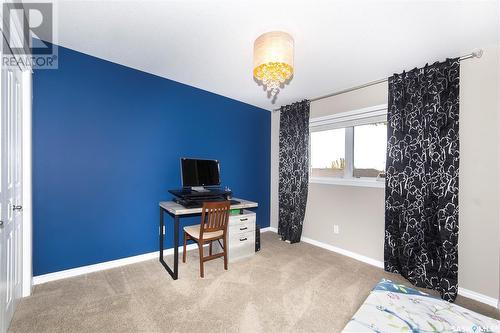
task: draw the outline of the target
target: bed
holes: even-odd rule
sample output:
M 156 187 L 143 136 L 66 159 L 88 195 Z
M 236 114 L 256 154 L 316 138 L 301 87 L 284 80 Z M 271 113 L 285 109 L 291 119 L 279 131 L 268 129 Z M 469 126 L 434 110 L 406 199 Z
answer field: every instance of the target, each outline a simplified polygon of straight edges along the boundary
M 482 315 L 404 285 L 383 278 L 370 293 L 368 297 L 343 330 L 344 333 L 363 332 L 378 332 L 382 333 L 389 332 L 466 332 L 476 333 L 489 332 L 500 332 L 500 321 Z

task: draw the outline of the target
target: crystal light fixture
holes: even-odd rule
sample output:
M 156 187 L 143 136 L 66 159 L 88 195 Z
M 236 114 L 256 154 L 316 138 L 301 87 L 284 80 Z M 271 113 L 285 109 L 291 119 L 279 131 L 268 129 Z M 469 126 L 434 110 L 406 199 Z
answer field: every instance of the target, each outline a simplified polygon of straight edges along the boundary
M 271 31 L 263 34 L 256 39 L 254 43 L 254 65 L 253 74 L 256 79 L 262 82 L 268 92 L 274 97 L 280 90 L 280 85 L 283 84 L 292 77 L 293 73 L 294 43 L 292 36 L 285 32 L 277 31 Z

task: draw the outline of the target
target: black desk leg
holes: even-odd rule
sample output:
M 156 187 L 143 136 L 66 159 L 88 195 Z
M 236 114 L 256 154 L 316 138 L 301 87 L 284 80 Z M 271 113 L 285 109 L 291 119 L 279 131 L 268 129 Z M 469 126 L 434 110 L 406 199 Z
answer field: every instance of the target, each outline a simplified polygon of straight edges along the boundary
M 159 260 L 163 265 L 163 257 L 164 237 L 164 213 L 163 208 L 160 207 L 160 216 L 159 235 Z
M 179 247 L 179 218 L 176 214 L 174 217 L 174 276 L 175 274 L 174 280 L 178 279 L 178 263 L 179 255 L 178 257 Z
M 174 245 L 173 243 L 174 249 L 174 268 L 173 272 L 164 260 L 163 254 L 164 240 L 164 234 L 163 230 L 164 228 L 164 209 L 160 207 L 160 225 L 159 248 L 160 246 L 159 253 L 159 261 L 164 267 L 174 280 L 178 280 L 178 250 L 179 228 L 179 216 L 174 216 Z

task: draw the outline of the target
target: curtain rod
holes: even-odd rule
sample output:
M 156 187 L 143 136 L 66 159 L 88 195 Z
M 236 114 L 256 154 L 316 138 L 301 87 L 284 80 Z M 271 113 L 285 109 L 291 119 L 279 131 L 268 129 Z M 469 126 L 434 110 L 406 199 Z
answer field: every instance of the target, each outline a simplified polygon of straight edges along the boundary
M 373 81 L 360 85 L 339 91 L 318 97 L 310 99 L 309 101 L 313 102 L 319 100 L 331 97 L 349 92 L 357 90 L 374 85 L 389 81 L 388 80 L 388 78 L 383 78 L 385 79 L 381 79 L 374 81 Z M 483 51 L 484 50 L 480 49 L 476 51 L 474 51 L 471 53 L 460 57 L 459 60 L 461 61 L 473 58 L 479 58 L 483 55 Z M 278 111 L 281 109 L 279 108 L 275 109 L 272 110 L 274 111 Z

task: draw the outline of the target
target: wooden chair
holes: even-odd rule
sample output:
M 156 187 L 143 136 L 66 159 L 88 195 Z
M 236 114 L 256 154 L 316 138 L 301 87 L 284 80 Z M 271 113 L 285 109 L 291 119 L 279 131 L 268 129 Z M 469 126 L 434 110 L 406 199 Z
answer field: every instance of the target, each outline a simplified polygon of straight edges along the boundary
M 184 231 L 183 262 L 186 263 L 186 244 L 188 239 L 192 239 L 198 244 L 200 260 L 200 276 L 204 278 L 204 262 L 224 256 L 224 269 L 228 270 L 228 264 L 227 231 L 229 218 L 230 202 L 228 201 L 224 201 L 222 202 L 208 202 L 204 203 L 202 208 L 201 225 L 185 226 Z M 212 254 L 212 241 L 223 240 L 223 253 Z M 209 243 L 209 256 L 204 257 L 203 245 Z

